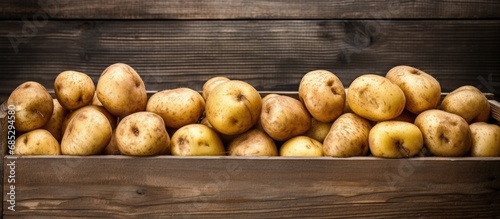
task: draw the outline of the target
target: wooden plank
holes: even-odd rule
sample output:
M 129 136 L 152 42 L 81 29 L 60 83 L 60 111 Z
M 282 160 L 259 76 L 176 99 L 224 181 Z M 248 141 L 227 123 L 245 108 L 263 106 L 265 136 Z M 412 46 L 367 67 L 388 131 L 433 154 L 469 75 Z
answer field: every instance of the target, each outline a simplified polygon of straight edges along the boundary
M 8 204 L 4 201 L 4 215 L 9 218 L 38 216 L 49 218 L 78 216 L 114 218 L 135 217 L 147 218 L 160 217 L 232 218 L 249 217 L 257 218 L 348 217 L 362 217 L 399 218 L 414 217 L 481 218 L 499 216 L 500 209 L 500 158 L 432 158 L 392 159 L 362 158 L 338 159 L 325 157 L 316 159 L 267 157 L 262 158 L 194 157 L 176 157 L 168 156 L 144 158 L 133 158 L 120 156 L 62 157 L 21 157 L 16 159 L 16 212 L 7 210 Z M 4 182 L 4 189 L 8 188 L 8 183 Z M 8 156 L 6 162 L 14 159 Z
M 479 87 L 484 91 L 500 96 L 500 64 L 497 53 L 500 49 L 500 20 L 465 21 L 461 20 L 418 20 L 377 21 L 333 20 L 318 21 L 312 20 L 288 21 L 222 21 L 50 21 L 31 32 L 21 21 L 0 21 L 0 67 L 0 91 L 3 101 L 15 87 L 28 80 L 38 81 L 50 89 L 57 74 L 64 70 L 71 69 L 87 73 L 97 82 L 98 75 L 109 65 L 116 62 L 126 62 L 138 71 L 149 90 L 159 90 L 184 86 L 199 90 L 208 78 L 219 75 L 247 81 L 260 90 L 296 90 L 301 77 L 308 71 L 316 69 L 326 69 L 336 73 L 347 87 L 356 76 L 367 73 L 384 74 L 394 66 L 403 64 L 415 66 L 437 77 L 446 93 L 462 85 L 469 84 Z
M 19 19 L 23 17 L 32 17 L 58 19 L 416 19 L 421 19 L 492 18 L 500 18 L 500 6 L 496 0 L 465 1 L 449 0 L 432 1 L 434 0 L 408 1 L 401 0 L 388 2 L 384 1 L 360 0 L 356 1 L 344 0 L 337 1 L 331 0 L 327 1 L 323 0 L 302 1 L 298 0 L 287 1 L 279 0 L 258 0 L 254 1 L 246 0 L 215 1 L 187 0 L 160 1 L 120 0 L 100 1 L 94 0 L 77 2 L 65 0 L 27 0 L 23 1 L 11 0 L 1 0 L 0 5 L 0 19 Z

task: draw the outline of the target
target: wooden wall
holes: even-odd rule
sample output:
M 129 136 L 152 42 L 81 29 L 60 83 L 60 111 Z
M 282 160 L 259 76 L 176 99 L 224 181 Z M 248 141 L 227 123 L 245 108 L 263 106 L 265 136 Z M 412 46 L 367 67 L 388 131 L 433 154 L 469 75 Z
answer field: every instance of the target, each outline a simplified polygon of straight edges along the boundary
M 281 91 L 296 90 L 303 74 L 313 69 L 326 69 L 336 73 L 347 87 L 356 76 L 368 73 L 384 75 L 389 69 L 397 65 L 412 65 L 437 77 L 445 92 L 466 84 L 477 86 L 484 91 L 500 95 L 500 5 L 497 0 L 463 1 L 438 0 L 400 1 L 336 1 L 316 0 L 309 1 L 289 0 L 256 1 L 244 0 L 212 1 L 190 0 L 161 1 L 115 0 L 104 1 L 32 0 L 0 0 L 0 101 L 4 101 L 15 87 L 28 80 L 38 81 L 51 90 L 57 74 L 65 70 L 81 71 L 91 75 L 96 84 L 99 75 L 107 66 L 116 62 L 124 62 L 135 68 L 145 81 L 148 90 L 160 90 L 184 86 L 199 90 L 206 79 L 219 75 L 247 81 L 261 90 Z

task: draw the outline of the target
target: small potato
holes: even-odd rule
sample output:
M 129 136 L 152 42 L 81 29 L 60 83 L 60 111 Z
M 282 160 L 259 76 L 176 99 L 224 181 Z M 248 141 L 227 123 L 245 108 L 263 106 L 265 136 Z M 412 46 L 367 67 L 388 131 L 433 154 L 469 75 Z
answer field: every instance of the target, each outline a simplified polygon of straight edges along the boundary
M 228 151 L 230 156 L 278 156 L 278 150 L 275 143 L 271 137 L 270 137 L 264 132 L 258 129 L 252 129 L 240 135 L 231 142 L 228 147 Z
M 347 93 L 347 100 L 350 108 L 353 112 L 362 117 L 372 121 L 384 121 L 392 119 L 400 115 L 405 108 L 406 102 L 405 96 L 400 87 L 393 83 L 388 79 L 379 75 L 369 74 L 368 74 L 357 77 L 351 84 Z
M 343 84 L 335 74 L 325 70 L 317 70 L 306 73 L 302 78 L 299 85 L 298 94 L 301 101 L 303 102 L 307 109 L 316 120 L 327 123 L 332 122 L 342 114 L 344 110 L 346 96 Z
M 330 129 L 333 123 L 331 122 L 326 123 L 324 122 L 319 121 L 313 118 L 312 119 L 311 127 L 304 135 L 312 138 L 322 143 L 324 142 L 324 140 L 329 132 Z
M 280 156 L 323 156 L 323 147 L 321 143 L 309 137 L 305 136 L 297 136 L 290 139 L 283 143 L 283 144 L 280 148 L 280 153 L 279 151 Z
M 458 88 L 445 96 L 439 108 L 442 110 L 459 115 L 463 118 L 469 123 L 482 122 L 488 122 L 490 115 L 490 105 L 485 95 L 478 89 L 472 86 L 467 85 Z
M 44 86 L 36 82 L 29 81 L 20 85 L 12 92 L 7 101 L 8 106 L 14 105 L 15 109 L 15 121 L 14 125 L 16 129 L 16 132 L 26 132 L 41 128 L 47 124 L 52 115 L 54 106 L 53 99 Z
M 99 78 L 96 90 L 98 99 L 107 110 L 112 114 L 118 117 L 124 117 L 133 113 L 143 111 L 146 109 L 147 97 L 146 89 L 143 81 L 137 72 L 129 65 L 121 63 L 116 63 L 105 69 Z
M 170 151 L 170 138 L 165 127 L 163 119 L 157 114 L 149 112 L 137 112 L 123 118 L 117 126 L 115 136 L 118 147 L 121 153 L 125 155 L 138 156 L 150 156 L 159 155 L 166 151 Z
M 160 115 L 163 119 L 167 128 L 179 128 L 186 125 L 196 123 L 202 115 L 205 109 L 205 102 L 202 96 L 195 90 L 188 88 L 176 88 L 178 89 L 166 90 L 156 93 L 150 97 L 147 104 L 146 111 L 152 112 Z
M 23 134 L 16 139 L 14 153 L 16 155 L 60 155 L 61 151 L 59 142 L 53 137 L 51 133 L 46 130 L 42 129 L 36 129 Z
M 95 92 L 95 86 L 91 78 L 87 74 L 75 71 L 62 71 L 56 78 L 54 82 L 54 91 L 59 102 L 65 109 L 70 110 L 74 110 L 89 104 L 92 100 L 93 96 Z
M 202 95 L 205 101 L 206 100 L 207 100 L 210 93 L 215 87 L 225 82 L 230 81 L 228 78 L 219 76 L 220 77 L 213 77 L 206 81 L 202 87 Z
M 263 104 L 260 118 L 262 127 L 269 136 L 278 141 L 284 141 L 296 136 L 301 135 L 309 130 L 311 126 L 312 118 L 311 116 L 303 104 L 298 100 L 289 96 L 279 95 L 271 97 Z
M 117 118 L 105 109 L 104 107 L 95 105 L 88 105 L 71 112 L 67 114 L 63 121 L 62 126 L 62 135 L 64 135 L 65 130 L 69 123 L 74 117 L 76 115 L 80 112 L 89 109 L 96 110 L 100 112 L 104 115 L 105 115 L 113 129 L 116 128 L 117 124 Z
M 323 151 L 325 156 L 342 157 L 364 156 L 368 154 L 369 148 L 369 133 L 372 127 L 369 121 L 353 113 L 345 113 L 336 120 L 332 125 L 328 134 L 323 143 Z
M 61 153 L 67 155 L 93 155 L 100 154 L 109 142 L 112 135 L 112 128 L 106 116 L 98 110 L 92 109 L 87 109 L 77 113 L 69 123 L 66 129 L 61 142 Z
M 42 128 L 48 130 L 54 137 L 56 140 L 61 141 L 63 134 L 62 128 L 63 126 L 64 120 L 68 112 L 63 106 L 61 106 L 56 98 L 54 98 L 53 101 L 54 106 L 53 113 L 50 119 L 46 125 Z
M 472 137 L 472 141 L 471 156 L 478 157 L 500 157 L 500 126 L 494 124 L 490 124 L 483 122 L 478 122 L 469 125 L 471 131 Z
M 214 130 L 205 125 L 199 124 L 189 124 L 177 130 L 172 137 L 171 148 L 172 155 L 183 156 L 225 156 L 225 149 L 223 144 L 221 140 L 217 134 Z

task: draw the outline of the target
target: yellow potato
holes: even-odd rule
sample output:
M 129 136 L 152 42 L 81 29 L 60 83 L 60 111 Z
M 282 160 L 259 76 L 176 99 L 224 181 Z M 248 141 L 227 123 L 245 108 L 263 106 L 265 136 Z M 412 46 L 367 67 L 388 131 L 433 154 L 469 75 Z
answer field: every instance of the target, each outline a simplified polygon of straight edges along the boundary
M 231 142 L 228 147 L 228 151 L 229 155 L 234 156 L 278 156 L 278 150 L 275 143 L 272 138 L 268 136 L 265 132 L 257 129 L 252 129 L 240 135 Z
M 372 127 L 369 121 L 353 113 L 345 113 L 338 118 L 332 125 L 323 143 L 323 152 L 325 156 L 342 157 L 365 156 L 368 154 L 369 148 L 369 133 Z
M 51 133 L 46 130 L 42 129 L 36 129 L 23 134 L 16 139 L 14 153 L 16 155 L 57 155 L 61 154 L 60 143 L 53 137 Z
M 471 131 L 472 137 L 472 141 L 471 156 L 478 157 L 500 157 L 500 126 L 494 124 L 490 124 L 483 122 L 477 122 L 469 125 Z
M 96 110 L 100 112 L 104 115 L 105 115 L 113 129 L 116 128 L 117 124 L 117 118 L 108 111 L 102 106 L 92 105 L 88 105 L 73 111 L 67 114 L 63 121 L 62 126 L 62 135 L 64 135 L 64 133 L 69 123 L 74 117 L 76 115 L 80 112 L 89 109 Z
M 290 139 L 283 143 L 283 144 L 280 148 L 279 155 L 282 156 L 323 156 L 323 147 L 321 143 L 309 137 L 305 136 L 297 136 Z
M 300 82 L 298 91 L 299 97 L 313 117 L 317 120 L 323 122 L 332 122 L 342 114 L 344 110 L 346 96 L 343 84 L 335 74 L 325 70 L 316 70 L 307 73 L 302 78 Z
M 44 86 L 36 82 L 29 81 L 20 85 L 12 92 L 7 101 L 7 106 L 15 106 L 15 121 L 14 125 L 17 132 L 26 132 L 41 128 L 47 124 L 52 115 L 54 106 L 53 103 L 53 99 Z
M 490 115 L 490 105 L 485 95 L 478 89 L 472 86 L 467 85 L 458 88 L 447 95 L 445 97 L 440 105 L 440 109 L 448 112 L 456 114 L 460 116 L 465 119 L 468 123 L 483 122 L 488 122 Z
M 62 71 L 56 78 L 54 82 L 54 90 L 57 98 L 59 102 L 65 109 L 70 110 L 74 110 L 89 104 L 92 100 L 93 96 L 95 92 L 95 86 L 91 78 L 87 74 L 75 71 Z
M 311 127 L 304 135 L 312 138 L 322 143 L 324 142 L 324 140 L 329 132 L 331 127 L 333 123 L 331 122 L 327 122 L 327 123 L 319 121 L 313 118 L 312 119 Z
M 205 101 L 206 100 L 207 100 L 210 93 L 215 87 L 225 82 L 229 81 L 231 80 L 225 77 L 220 76 L 218 77 L 213 77 L 206 81 L 202 87 L 202 95 Z
M 422 133 L 418 127 L 412 123 L 400 121 L 384 121 L 377 124 L 369 131 L 369 145 L 371 153 L 376 157 L 393 158 L 400 158 L 417 156 L 423 147 L 424 142 Z
M 65 118 L 68 112 L 64 107 L 59 104 L 58 100 L 54 98 L 53 100 L 53 104 L 54 106 L 52 115 L 50 119 L 47 123 L 43 128 L 44 129 L 49 131 L 54 137 L 57 141 L 61 141 L 63 133 L 62 129 Z
M 225 149 L 223 144 L 221 140 L 215 131 L 205 125 L 199 124 L 189 124 L 177 130 L 172 137 L 172 141 L 171 145 L 172 155 L 183 156 L 221 156 L 225 155 Z
M 178 89 L 166 90 L 156 93 L 150 97 L 147 104 L 146 111 L 152 112 L 160 115 L 163 119 L 167 128 L 179 128 L 186 125 L 196 123 L 202 115 L 205 109 L 205 101 L 201 95 L 196 91 L 189 88 L 176 88 Z

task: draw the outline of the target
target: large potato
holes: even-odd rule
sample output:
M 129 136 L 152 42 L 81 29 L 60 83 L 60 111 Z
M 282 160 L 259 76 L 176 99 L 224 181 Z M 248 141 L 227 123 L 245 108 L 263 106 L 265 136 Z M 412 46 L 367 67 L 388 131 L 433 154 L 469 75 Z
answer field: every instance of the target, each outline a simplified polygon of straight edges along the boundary
M 389 70 L 385 77 L 398 86 L 399 86 L 405 95 L 406 101 L 405 109 L 412 113 L 417 114 L 429 109 L 434 109 L 438 106 L 441 96 L 441 87 L 438 81 L 432 76 L 416 68 L 409 66 L 396 66 Z
M 206 81 L 202 87 L 202 95 L 205 100 L 207 100 L 210 93 L 215 87 L 221 84 L 230 80 L 230 79 L 220 76 L 218 77 L 213 77 Z
M 311 126 L 312 118 L 311 116 L 303 104 L 298 100 L 289 96 L 279 95 L 271 97 L 264 102 L 260 118 L 262 127 L 269 136 L 278 141 L 284 141 L 296 136 L 301 135 L 308 131 Z
M 165 127 L 163 119 L 157 114 L 149 112 L 136 112 L 122 119 L 117 126 L 115 136 L 117 145 L 122 155 L 145 156 L 160 155 L 165 151 L 170 150 L 170 138 Z
M 59 102 L 65 109 L 70 110 L 74 110 L 89 104 L 92 100 L 93 96 L 95 92 L 95 86 L 91 78 L 87 74 L 75 71 L 62 71 L 56 78 L 54 82 L 54 91 Z
M 271 137 L 270 137 L 264 132 L 258 129 L 252 129 L 235 138 L 228 146 L 228 151 L 229 155 L 234 156 L 278 156 L 278 150 L 275 143 Z
M 189 88 L 176 88 L 178 89 L 166 90 L 156 93 L 150 97 L 147 104 L 146 111 L 152 112 L 160 115 L 163 119 L 167 128 L 179 128 L 186 125 L 196 123 L 202 115 L 205 109 L 205 101 L 201 95 L 196 91 Z
M 373 121 L 383 121 L 393 119 L 401 114 L 405 107 L 406 101 L 403 91 L 395 84 L 386 78 L 378 75 L 367 74 L 357 77 L 351 84 L 347 93 L 347 99 L 349 106 L 353 112 L 360 116 Z
M 489 120 L 490 112 L 490 105 L 485 95 L 478 89 L 472 86 L 467 85 L 458 88 L 446 95 L 441 104 L 440 109 L 445 111 L 459 115 L 465 119 L 469 123 L 482 122 L 486 122 Z
M 100 154 L 109 142 L 112 135 L 112 128 L 106 116 L 98 110 L 92 109 L 87 109 L 77 113 L 69 123 L 64 133 L 61 143 L 61 153 L 67 155 L 93 155 Z
M 300 99 L 304 104 L 312 116 L 317 120 L 323 122 L 332 122 L 342 114 L 344 110 L 346 96 L 343 84 L 335 74 L 325 70 L 317 70 L 306 73 L 302 78 L 299 85 L 298 94 Z
M 51 133 L 46 130 L 42 129 L 36 129 L 23 134 L 16 139 L 14 153 L 16 155 L 57 155 L 61 154 L 60 143 L 53 137 Z
M 415 123 L 422 132 L 424 139 L 424 144 L 431 154 L 438 156 L 446 156 L 448 157 L 463 156 L 468 154 L 472 144 L 472 140 L 471 131 L 467 122 L 461 117 L 455 114 L 436 109 L 432 109 L 423 112 L 416 117 Z
M 138 73 L 130 66 L 122 63 L 116 63 L 105 69 L 98 80 L 97 89 L 97 97 L 102 104 L 109 112 L 118 117 L 124 117 L 133 113 L 146 110 L 147 95 L 144 83 Z
M 53 104 L 54 106 L 52 115 L 50 119 L 47 123 L 43 128 L 44 129 L 50 132 L 54 137 L 56 140 L 61 141 L 63 135 L 63 131 L 62 129 L 65 118 L 68 112 L 63 106 L 61 106 L 56 98 L 53 99 Z
M 219 132 L 228 135 L 233 135 L 245 132 L 254 126 L 259 117 L 261 111 L 262 103 L 261 97 L 257 90 L 251 85 L 245 82 L 236 80 L 230 80 L 222 83 L 214 88 L 210 94 L 206 102 L 206 116 L 211 125 Z
M 338 118 L 332 125 L 323 143 L 323 152 L 325 156 L 343 157 L 364 156 L 368 154 L 369 148 L 369 133 L 372 127 L 369 121 L 353 113 L 345 113 Z
M 13 105 L 15 108 L 15 121 L 14 125 L 17 132 L 27 132 L 45 126 L 52 116 L 54 106 L 53 99 L 44 86 L 36 82 L 29 81 L 20 85 L 12 92 L 7 101 L 8 106 Z
M 80 112 L 89 109 L 96 110 L 100 112 L 104 115 L 105 115 L 113 129 L 116 128 L 117 124 L 117 117 L 113 115 L 102 106 L 92 105 L 88 105 L 83 107 L 82 107 L 67 114 L 63 121 L 62 126 L 62 134 L 63 136 L 66 129 L 66 128 L 71 120 Z
M 215 131 L 205 125 L 199 124 L 189 124 L 179 129 L 173 134 L 172 139 L 171 145 L 172 155 L 183 156 L 221 156 L 225 155 L 225 149 L 223 144 L 221 140 Z

